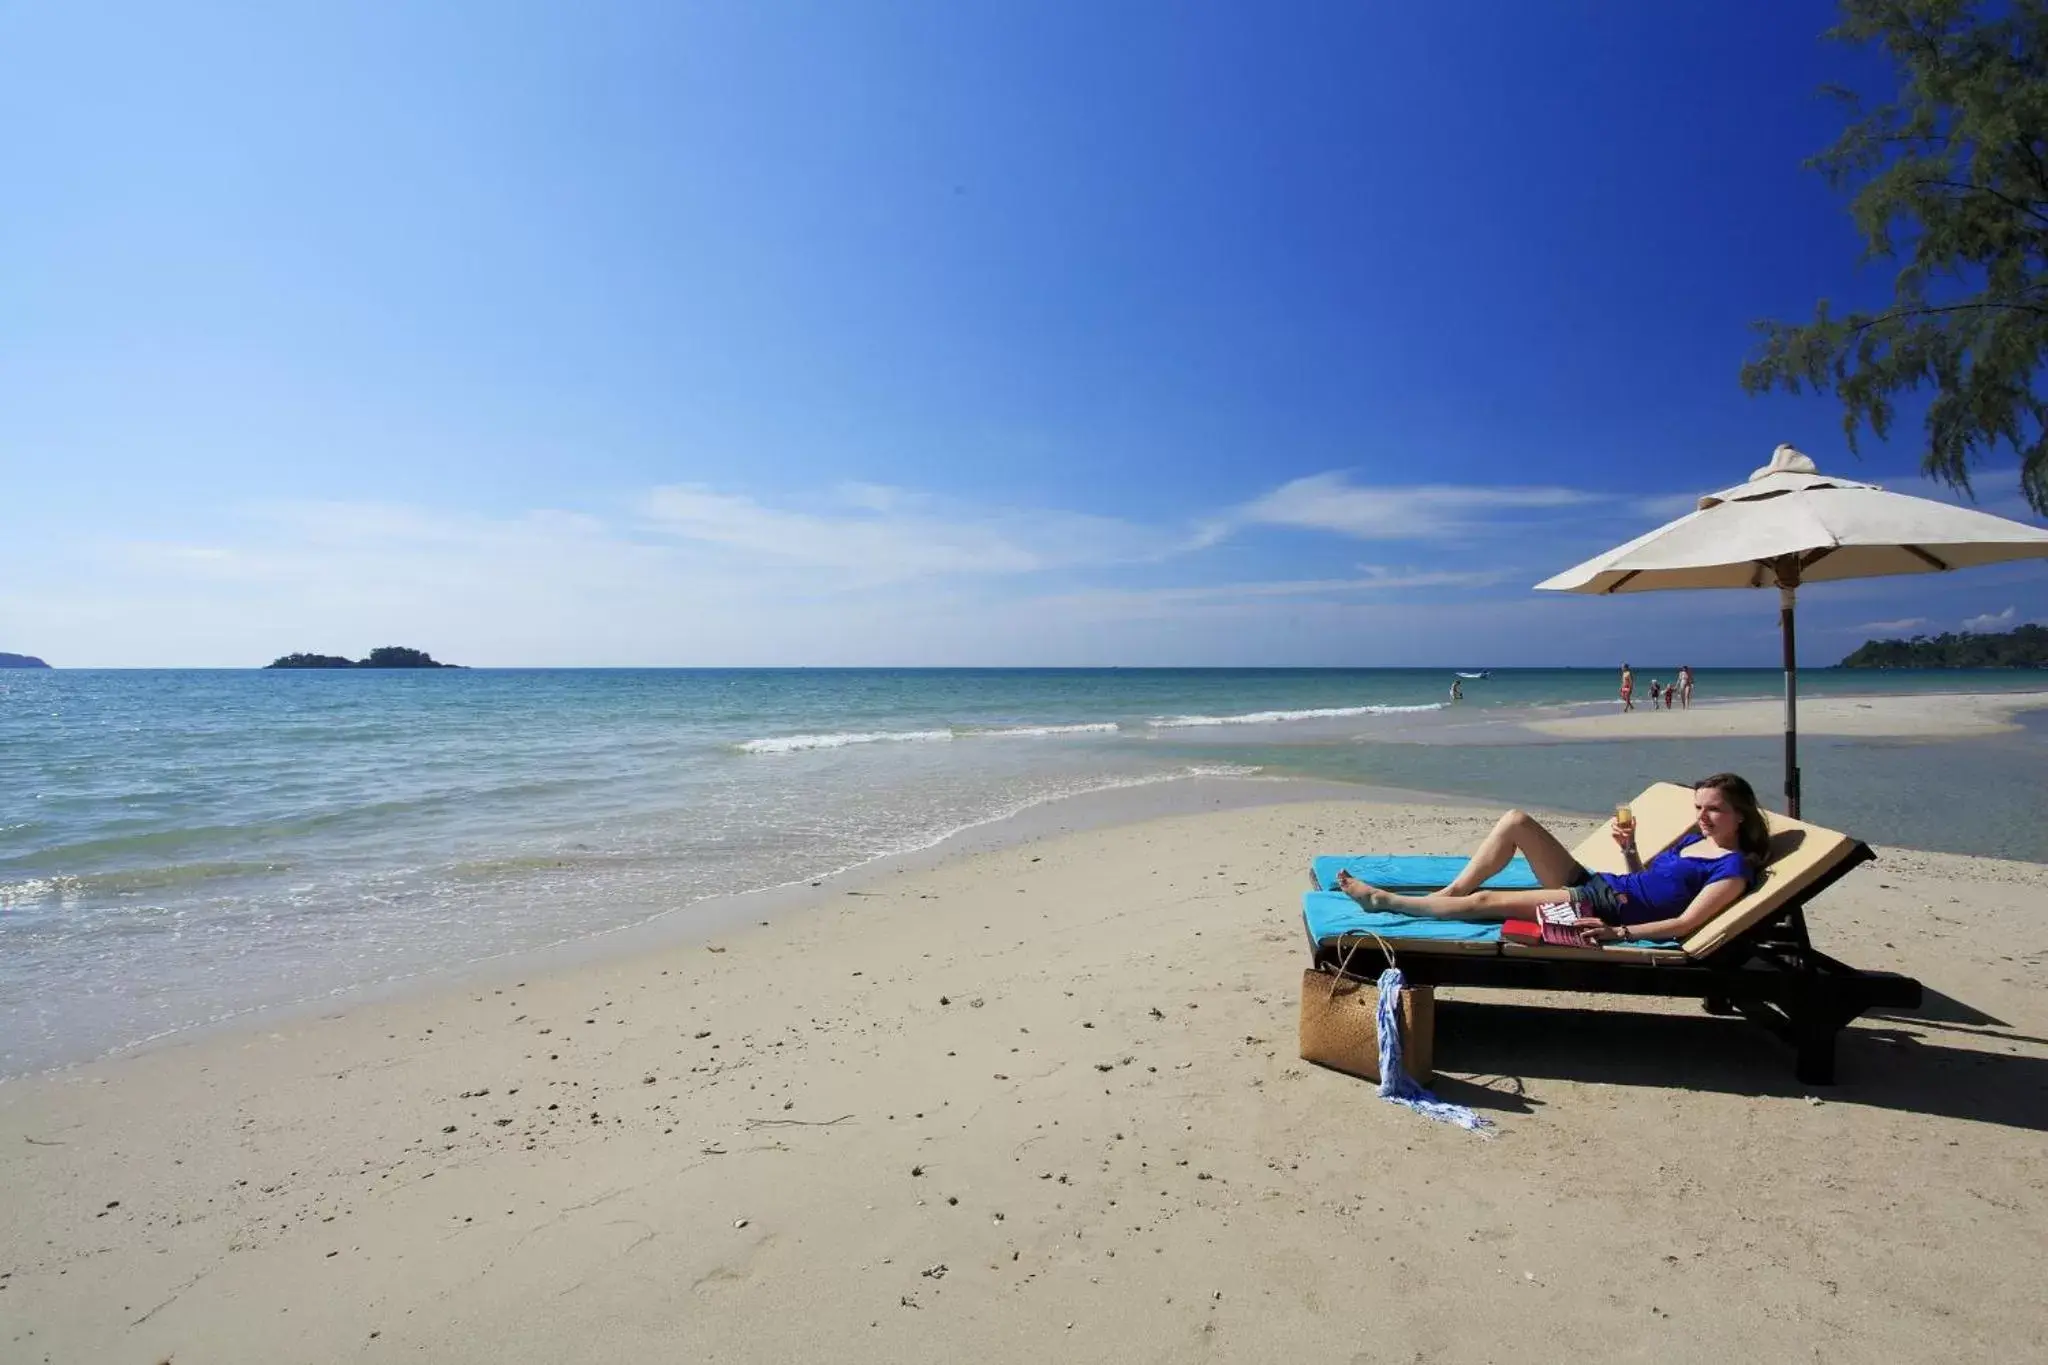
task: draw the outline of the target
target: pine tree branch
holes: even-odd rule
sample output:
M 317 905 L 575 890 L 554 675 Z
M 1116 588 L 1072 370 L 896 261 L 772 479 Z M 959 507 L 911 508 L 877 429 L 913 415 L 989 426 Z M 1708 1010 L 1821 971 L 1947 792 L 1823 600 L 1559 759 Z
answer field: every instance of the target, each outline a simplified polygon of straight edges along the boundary
M 2044 213 L 2042 209 L 1987 186 L 1939 179 L 1924 179 L 1913 182 L 1916 187 L 1929 187 L 1962 190 L 1967 192 L 1988 195 L 2018 212 L 2028 215 L 2048 228 L 2048 213 Z
M 1850 335 L 1858 335 L 1888 322 L 1909 318 L 1973 311 L 2017 311 L 2048 318 L 2048 306 L 2008 300 L 1972 302 L 1938 306 L 1918 306 L 1891 310 L 1856 322 L 1846 323 Z

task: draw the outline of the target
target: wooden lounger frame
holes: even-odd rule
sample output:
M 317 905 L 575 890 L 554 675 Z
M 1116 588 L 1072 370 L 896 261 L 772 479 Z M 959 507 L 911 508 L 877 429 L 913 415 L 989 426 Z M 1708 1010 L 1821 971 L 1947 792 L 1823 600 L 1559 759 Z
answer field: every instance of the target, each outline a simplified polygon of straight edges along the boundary
M 1848 852 L 1761 921 L 1698 958 L 1676 950 L 1553 950 L 1441 951 L 1469 946 L 1391 939 L 1405 977 L 1412 984 L 1635 995 L 1701 999 L 1710 1013 L 1743 1015 L 1787 1041 L 1794 1048 L 1796 1077 L 1804 1084 L 1833 1084 L 1837 1034 L 1851 1021 L 1872 1008 L 1917 1009 L 1923 1001 L 1919 981 L 1897 973 L 1860 971 L 1812 948 L 1803 911 L 1809 901 L 1876 854 L 1865 844 L 1855 841 Z M 1355 945 L 1376 961 L 1369 936 L 1347 934 L 1309 945 L 1317 968 L 1335 972 Z

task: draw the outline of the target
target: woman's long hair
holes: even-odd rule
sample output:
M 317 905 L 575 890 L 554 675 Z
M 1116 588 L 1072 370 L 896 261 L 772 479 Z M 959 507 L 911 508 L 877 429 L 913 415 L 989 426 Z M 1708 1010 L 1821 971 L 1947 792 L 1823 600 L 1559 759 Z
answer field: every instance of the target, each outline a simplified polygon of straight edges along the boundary
M 1741 776 L 1724 772 L 1709 776 L 1695 783 L 1694 791 L 1712 787 L 1721 793 L 1738 815 L 1739 823 L 1738 843 L 1741 851 L 1759 864 L 1767 858 L 1770 838 L 1769 829 L 1751 784 Z

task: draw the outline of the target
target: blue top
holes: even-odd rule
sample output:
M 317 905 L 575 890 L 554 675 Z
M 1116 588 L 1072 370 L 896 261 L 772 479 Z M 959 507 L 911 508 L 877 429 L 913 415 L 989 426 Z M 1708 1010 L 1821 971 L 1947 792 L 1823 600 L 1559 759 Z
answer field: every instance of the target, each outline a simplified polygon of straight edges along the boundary
M 1679 916 L 1699 892 L 1712 883 L 1729 878 L 1740 878 L 1747 884 L 1752 874 L 1746 856 L 1735 851 L 1714 859 L 1684 857 L 1680 851 L 1705 838 L 1695 830 L 1666 851 L 1656 855 L 1641 871 L 1627 874 L 1593 874 L 1611 887 L 1622 902 L 1619 918 L 1625 923 L 1639 923 Z

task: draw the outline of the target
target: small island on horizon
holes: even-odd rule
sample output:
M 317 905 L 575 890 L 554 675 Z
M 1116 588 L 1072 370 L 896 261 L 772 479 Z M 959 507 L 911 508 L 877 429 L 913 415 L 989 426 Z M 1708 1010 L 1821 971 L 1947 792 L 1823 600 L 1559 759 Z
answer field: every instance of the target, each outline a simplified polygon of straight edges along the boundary
M 36 656 L 0 651 L 0 668 L 48 669 L 52 666 Z
M 404 647 L 388 646 L 373 649 L 367 657 L 359 661 L 337 656 L 309 653 L 295 653 L 280 657 L 264 667 L 268 669 L 426 669 L 459 668 L 464 666 L 436 661 L 425 651 Z
M 2031 624 L 2000 634 L 1947 633 L 1935 637 L 1919 636 L 1910 639 L 1869 640 L 1845 658 L 1839 666 L 1846 668 L 2048 668 L 2048 627 Z

